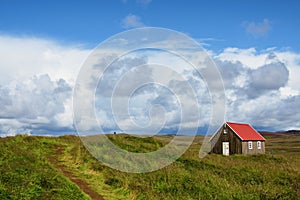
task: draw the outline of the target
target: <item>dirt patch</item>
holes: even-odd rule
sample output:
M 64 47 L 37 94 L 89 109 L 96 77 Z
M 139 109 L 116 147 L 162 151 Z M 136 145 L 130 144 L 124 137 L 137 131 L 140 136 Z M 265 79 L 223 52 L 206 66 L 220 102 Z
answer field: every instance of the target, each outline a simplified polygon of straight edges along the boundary
M 82 180 L 77 177 L 72 173 L 68 170 L 67 166 L 58 163 L 58 157 L 63 154 L 64 148 L 63 146 L 59 145 L 55 145 L 56 151 L 55 155 L 49 157 L 50 162 L 60 171 L 66 176 L 74 183 L 84 192 L 92 198 L 90 199 L 97 200 L 104 200 L 104 198 L 96 192 L 90 187 L 88 183 L 83 180 Z

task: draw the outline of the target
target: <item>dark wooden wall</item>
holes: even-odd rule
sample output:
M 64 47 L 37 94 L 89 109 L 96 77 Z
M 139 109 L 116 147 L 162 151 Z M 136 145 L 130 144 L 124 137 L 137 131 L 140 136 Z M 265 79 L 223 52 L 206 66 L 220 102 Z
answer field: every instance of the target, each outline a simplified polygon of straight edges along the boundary
M 252 149 L 249 149 L 248 146 L 248 141 L 243 141 L 242 144 L 242 153 L 245 154 L 264 154 L 265 152 L 265 142 L 263 141 L 261 141 L 261 149 L 258 149 L 257 146 L 257 141 L 252 141 Z
M 257 141 L 252 141 L 253 148 L 252 149 L 248 149 L 248 141 L 242 141 L 226 124 L 226 127 L 223 125 L 211 139 L 211 152 L 214 153 L 219 154 L 223 154 L 222 143 L 225 142 L 229 142 L 229 154 L 254 154 L 265 153 L 265 142 L 261 140 L 261 149 L 257 149 Z M 226 129 L 228 134 L 224 134 L 224 129 Z
M 224 124 L 213 137 L 211 140 L 212 148 L 212 153 L 222 154 L 222 143 L 225 142 L 229 142 L 229 154 L 241 154 L 242 152 L 242 142 L 241 140 L 228 126 L 224 127 Z M 227 134 L 224 134 L 224 129 L 228 130 L 227 131 Z

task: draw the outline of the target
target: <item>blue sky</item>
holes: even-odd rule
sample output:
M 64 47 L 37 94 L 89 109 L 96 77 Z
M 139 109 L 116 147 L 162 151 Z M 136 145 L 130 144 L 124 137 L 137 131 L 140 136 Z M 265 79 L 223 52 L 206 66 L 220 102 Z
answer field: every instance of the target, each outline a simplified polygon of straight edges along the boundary
M 124 30 L 122 26 L 122 21 L 127 15 L 131 14 L 139 17 L 140 22 L 147 26 L 163 27 L 172 29 L 189 34 L 192 37 L 196 39 L 212 39 L 205 42 L 210 44 L 212 49 L 217 50 L 230 46 L 241 48 L 255 47 L 259 49 L 263 49 L 275 46 L 281 48 L 291 48 L 299 53 L 300 45 L 299 32 L 300 21 L 299 11 L 300 3 L 297 1 L 288 1 L 284 2 L 275 0 L 270 2 L 254 1 L 199 1 L 195 0 L 187 1 L 165 1 L 167 0 L 157 1 L 143 0 L 137 1 L 133 0 L 91 1 L 86 2 L 82 1 L 33 1 L 29 0 L 16 2 L 12 1 L 1 1 L 0 14 L 0 31 L 4 34 L 9 34 L 25 36 L 34 36 L 50 38 L 63 42 L 72 43 L 81 43 L 94 46 L 105 39 Z M 265 19 L 269 27 L 261 33 L 247 32 L 247 27 L 251 23 L 258 25 L 264 22 Z
M 201 43 L 220 71 L 224 83 L 226 98 L 226 120 L 250 123 L 261 130 L 275 131 L 279 130 L 300 129 L 300 57 L 300 26 L 299 1 L 226 1 L 132 0 L 65 1 L 48 0 L 42 1 L 21 1 L 1 0 L 0 6 L 0 136 L 13 135 L 17 133 L 58 134 L 74 132 L 72 94 L 77 76 L 84 62 L 95 46 L 114 35 L 127 30 L 144 27 L 161 27 L 181 32 Z M 169 133 L 178 127 L 177 104 L 167 103 L 175 101 L 169 91 L 156 87 L 145 87 L 143 91 L 132 96 L 138 101 L 131 105 L 144 105 L 138 108 L 133 106 L 132 117 L 145 125 L 151 111 L 147 110 L 148 104 L 159 105 L 156 109 L 160 110 L 162 106 L 166 113 L 168 126 L 161 130 Z M 185 92 L 184 85 L 180 85 L 180 78 L 167 71 L 161 72 L 148 66 L 150 61 L 170 63 L 177 67 L 183 64 L 174 58 L 165 59 L 166 55 L 155 52 L 145 56 L 137 55 L 126 57 L 120 61 L 124 68 L 108 73 L 111 80 L 119 76 L 122 70 L 129 70 L 128 65 L 145 65 L 142 71 L 147 70 L 148 77 L 143 75 L 132 76 L 126 83 L 123 92 L 135 83 L 139 83 L 143 80 L 168 80 L 167 88 L 176 82 L 178 88 Z M 117 128 L 111 120 L 111 114 L 107 112 L 107 99 L 103 99 L 100 94 L 100 103 L 96 109 L 97 114 L 105 130 L 114 131 L 121 131 L 120 126 L 127 131 L 132 131 L 125 118 Z M 158 127 L 161 116 L 153 114 L 153 126 L 149 126 L 147 132 Z M 194 126 L 196 117 L 190 117 L 184 124 L 186 132 Z M 210 120 L 205 118 L 199 127 L 200 132 L 206 130 Z M 190 81 L 191 86 L 196 88 L 202 83 Z M 182 76 L 196 78 L 190 72 Z M 189 104 L 186 109 L 192 111 L 194 104 Z M 206 92 L 199 90 L 199 97 Z M 205 109 L 201 111 L 207 113 L 212 112 Z

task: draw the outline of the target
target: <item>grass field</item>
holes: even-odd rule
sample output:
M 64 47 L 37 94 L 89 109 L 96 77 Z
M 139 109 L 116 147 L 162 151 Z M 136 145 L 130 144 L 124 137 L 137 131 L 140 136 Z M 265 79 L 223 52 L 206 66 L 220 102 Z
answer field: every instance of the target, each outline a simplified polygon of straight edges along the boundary
M 172 164 L 165 168 L 154 172 L 143 174 L 128 174 L 106 167 L 91 156 L 81 143 L 80 138 L 74 136 L 52 137 L 20 136 L 4 138 L 0 138 L 0 199 L 90 199 L 89 195 L 85 194 L 76 183 L 66 176 L 66 171 L 72 175 L 73 179 L 78 179 L 88 184 L 89 188 L 101 195 L 105 199 L 300 199 L 300 135 L 291 135 L 281 134 L 275 135 L 267 134 L 266 154 L 250 156 L 236 155 L 226 157 L 221 155 L 209 155 L 202 159 L 197 158 L 201 144 L 201 136 L 197 137 L 193 144 L 185 154 Z M 143 139 L 126 135 L 110 135 L 109 137 L 112 142 L 126 150 L 134 152 L 149 152 L 158 149 L 171 139 L 171 136 L 157 136 Z M 64 166 L 63 171 L 57 166 Z M 61 148 L 58 154 L 57 146 Z M 54 163 L 52 157 L 56 158 Z

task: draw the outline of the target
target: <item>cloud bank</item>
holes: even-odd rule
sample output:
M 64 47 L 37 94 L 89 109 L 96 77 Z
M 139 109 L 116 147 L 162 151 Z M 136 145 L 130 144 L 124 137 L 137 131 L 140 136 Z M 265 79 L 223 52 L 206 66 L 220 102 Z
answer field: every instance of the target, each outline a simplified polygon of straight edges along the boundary
M 65 132 L 73 130 L 72 109 L 72 89 L 79 69 L 81 65 L 90 52 L 90 51 L 79 46 L 63 45 L 48 39 L 16 37 L 1 35 L 0 40 L 0 108 L 0 134 L 3 135 L 21 133 L 29 133 L 56 134 L 61 131 Z
M 72 92 L 79 69 L 91 50 L 76 46 L 63 45 L 50 40 L 34 38 L 25 38 L 6 36 L 0 36 L 0 136 L 11 135 L 18 133 L 41 134 L 54 134 L 75 133 L 72 115 Z M 253 48 L 245 49 L 227 48 L 219 53 L 209 52 L 219 69 L 224 82 L 227 108 L 226 119 L 230 121 L 246 122 L 265 130 L 277 130 L 300 129 L 300 82 L 299 78 L 300 72 L 300 54 L 289 51 L 278 51 L 274 49 L 259 51 Z M 135 55 L 126 57 L 119 61 L 118 68 L 114 68 L 106 74 L 106 85 L 102 85 L 101 92 L 97 94 L 96 112 L 102 126 L 109 131 L 120 127 L 130 130 L 132 121 L 150 130 L 158 128 L 162 121 L 166 121 L 166 132 L 171 132 L 178 127 L 179 119 L 178 112 L 179 102 L 168 88 L 172 88 L 177 93 L 182 95 L 182 101 L 187 102 L 185 111 L 191 113 L 188 118 L 182 124 L 185 130 L 196 125 L 195 121 L 200 117 L 192 114 L 195 107 L 193 102 L 189 102 L 191 98 L 186 81 L 181 80 L 179 76 L 167 70 L 148 65 L 150 61 L 164 59 L 162 55 L 156 54 L 151 58 Z M 165 80 L 167 87 L 161 87 L 149 84 L 136 90 L 128 104 L 130 108 L 129 112 L 132 119 L 121 116 L 113 116 L 105 106 L 109 100 L 104 97 L 112 91 L 112 86 L 127 69 L 125 82 L 121 82 L 116 90 L 119 99 L 133 89 L 134 84 L 154 81 L 158 79 Z M 201 96 L 201 127 L 208 126 L 210 111 L 210 99 L 202 81 L 188 71 L 183 71 L 181 75 L 185 77 L 193 87 L 199 88 L 196 95 Z M 174 58 L 164 62 L 173 66 L 180 65 Z M 122 123 L 116 127 L 114 121 L 117 117 Z M 130 71 L 130 66 L 143 66 Z M 122 106 L 115 109 L 123 110 Z M 143 76 L 136 76 L 136 74 L 143 74 Z M 215 74 L 209 74 L 212 78 Z

